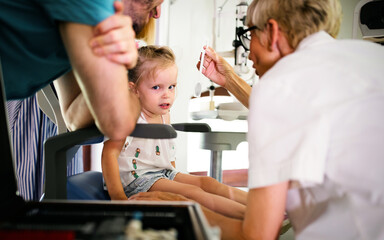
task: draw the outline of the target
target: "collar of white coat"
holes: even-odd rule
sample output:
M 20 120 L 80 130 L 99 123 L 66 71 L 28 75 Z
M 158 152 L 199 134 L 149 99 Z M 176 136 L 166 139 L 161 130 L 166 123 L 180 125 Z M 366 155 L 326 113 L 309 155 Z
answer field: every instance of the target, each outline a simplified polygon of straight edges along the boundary
M 335 41 L 335 39 L 327 33 L 324 31 L 320 31 L 318 32 L 308 36 L 301 41 L 298 46 L 296 50 L 296 51 L 300 51 L 310 46 L 319 45 L 330 42 Z

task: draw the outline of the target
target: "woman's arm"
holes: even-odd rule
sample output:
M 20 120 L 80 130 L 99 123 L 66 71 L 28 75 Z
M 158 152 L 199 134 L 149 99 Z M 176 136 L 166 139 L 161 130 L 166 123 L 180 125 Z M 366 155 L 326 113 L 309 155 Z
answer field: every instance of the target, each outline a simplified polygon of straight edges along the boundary
M 117 160 L 120 154 L 122 148 L 124 144 L 124 141 L 117 141 L 109 140 L 104 143 L 102 154 L 102 168 L 103 176 L 107 186 L 108 192 L 112 200 L 128 200 L 124 192 L 120 177 L 118 162 Z
M 289 183 L 288 181 L 265 187 L 250 189 L 249 194 L 248 192 L 247 207 L 242 229 L 247 239 L 278 239 L 279 234 L 284 218 L 286 199 Z
M 272 239 L 270 240 L 278 239 L 284 216 L 285 208 L 286 196 L 288 188 L 288 182 L 283 182 L 278 184 L 262 188 L 250 189 L 248 195 L 246 212 L 244 221 L 241 221 L 225 217 L 219 214 L 213 212 L 205 208 L 203 210 L 209 222 L 213 226 L 219 226 L 222 232 L 222 239 L 261 239 L 265 240 Z
M 220 56 L 211 48 L 207 46 L 205 53 L 204 67 L 203 74 L 208 78 L 217 84 L 225 88 L 233 94 L 244 106 L 248 108 L 249 104 L 249 99 L 251 92 L 252 88 L 242 79 L 234 72 L 234 70 L 231 65 L 227 62 Z M 201 65 L 198 63 L 198 67 Z

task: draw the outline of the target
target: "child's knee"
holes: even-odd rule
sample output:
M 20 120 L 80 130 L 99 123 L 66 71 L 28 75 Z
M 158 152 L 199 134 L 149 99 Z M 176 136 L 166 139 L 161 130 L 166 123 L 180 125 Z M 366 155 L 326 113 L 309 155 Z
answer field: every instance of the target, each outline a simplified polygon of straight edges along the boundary
M 217 180 L 211 177 L 207 176 L 202 176 L 200 180 L 200 185 L 202 189 L 212 189 L 217 188 L 220 184 Z
M 214 185 L 219 183 L 217 180 L 209 176 L 202 176 L 202 180 L 201 180 L 203 184 L 210 185 Z

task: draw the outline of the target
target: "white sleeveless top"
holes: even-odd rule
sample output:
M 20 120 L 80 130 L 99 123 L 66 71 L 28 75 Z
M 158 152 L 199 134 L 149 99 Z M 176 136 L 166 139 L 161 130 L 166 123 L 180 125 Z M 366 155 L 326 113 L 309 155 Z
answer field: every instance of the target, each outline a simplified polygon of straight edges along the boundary
M 128 136 L 118 159 L 119 168 L 121 180 L 124 188 L 137 178 L 147 172 L 159 171 L 165 169 L 177 170 L 172 166 L 171 162 L 176 160 L 175 155 L 176 152 L 174 139 L 156 139 L 140 138 Z M 143 124 L 148 124 L 148 123 L 142 113 L 137 122 Z

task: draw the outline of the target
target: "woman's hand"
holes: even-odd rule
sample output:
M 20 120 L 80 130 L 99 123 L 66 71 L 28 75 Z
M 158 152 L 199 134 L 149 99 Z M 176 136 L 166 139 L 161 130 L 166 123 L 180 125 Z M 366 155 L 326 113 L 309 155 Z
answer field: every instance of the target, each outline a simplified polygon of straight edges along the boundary
M 252 88 L 242 79 L 236 74 L 232 66 L 220 56 L 210 47 L 206 47 L 205 55 L 203 64 L 204 68 L 202 72 L 205 76 L 217 84 L 223 87 L 233 94 L 244 106 L 248 108 L 249 104 L 249 99 L 251 92 Z M 198 69 L 200 66 L 200 61 L 197 65 Z
M 208 47 L 205 48 L 204 66 L 203 71 L 202 71 L 205 76 L 217 84 L 225 88 L 226 82 L 228 77 L 232 75 L 234 72 L 233 68 L 232 68 L 228 62 L 224 60 L 224 58 L 218 55 L 212 48 Z M 200 60 L 197 64 L 197 67 L 199 70 L 200 66 Z
M 123 3 L 115 0 L 114 5 L 116 13 L 98 24 L 94 29 L 95 36 L 90 40 L 90 45 L 94 53 L 99 56 L 105 56 L 112 61 L 124 65 L 129 69 L 133 68 L 136 65 L 138 54 L 137 50 L 138 46 L 135 41 L 135 33 L 132 27 L 132 21 L 130 17 L 122 14 L 123 12 Z

